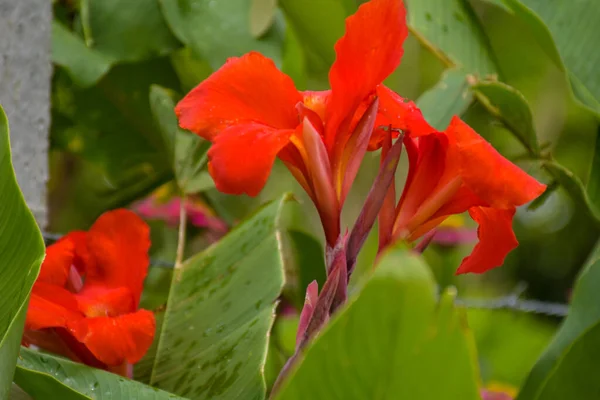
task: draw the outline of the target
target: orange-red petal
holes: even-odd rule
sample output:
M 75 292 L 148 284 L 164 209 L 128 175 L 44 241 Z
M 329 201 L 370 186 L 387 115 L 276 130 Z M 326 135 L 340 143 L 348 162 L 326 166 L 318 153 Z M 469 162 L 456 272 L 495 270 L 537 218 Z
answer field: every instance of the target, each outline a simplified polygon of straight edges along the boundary
M 403 44 L 408 32 L 405 20 L 406 11 L 401 0 L 372 0 L 361 5 L 356 13 L 346 19 L 346 33 L 336 44 L 335 48 L 337 57 L 329 73 L 331 91 L 326 116 L 326 140 L 327 148 L 331 152 L 334 146 L 343 146 L 345 142 L 344 133 L 339 131 L 344 122 L 348 124 L 357 108 L 364 99 L 375 91 L 376 87 L 399 65 L 403 52 Z
M 94 260 L 93 264 L 87 267 L 87 274 L 85 278 L 84 291 L 87 287 L 122 288 L 127 288 L 131 291 L 134 301 L 133 309 L 137 309 L 143 286 L 143 282 L 146 276 L 149 264 L 148 252 L 150 245 L 149 228 L 145 222 L 133 212 L 125 209 L 118 209 L 107 212 L 100 216 L 87 233 L 87 247 Z
M 471 254 L 463 260 L 456 273 L 460 274 L 469 272 L 474 273 L 482 273 L 494 268 L 502 265 L 507 254 L 512 250 L 517 247 L 518 243 L 516 238 L 512 229 L 512 222 L 515 212 L 515 208 L 502 210 L 484 207 L 474 207 L 469 210 L 469 214 L 479 225 L 477 233 L 479 241 L 474 248 Z
M 445 132 L 450 142 L 449 149 L 455 152 L 460 164 L 460 174 L 464 182 L 474 193 L 491 207 L 507 209 L 522 205 L 536 198 L 544 191 L 546 186 L 537 181 L 501 155 L 485 140 L 459 118 L 454 116 Z
M 111 366 L 119 365 L 126 361 L 133 364 L 139 361 L 148 350 L 154 338 L 155 330 L 155 319 L 153 314 L 146 310 L 138 310 L 137 312 L 115 317 L 105 317 L 87 318 L 69 323 L 68 330 L 75 338 L 86 346 L 96 358 L 105 364 Z
M 78 320 L 84 318 L 83 314 L 79 311 L 77 302 L 72 293 L 59 286 L 43 282 L 36 282 L 33 287 L 26 316 L 25 330 L 36 330 L 53 327 L 65 327 L 69 321 Z
M 213 146 L 208 150 L 209 164 L 209 171 L 215 182 L 217 189 L 227 194 L 241 194 L 245 193 L 251 196 L 257 195 L 264 186 L 267 180 L 278 152 L 288 144 L 294 130 L 278 130 L 259 124 L 252 123 L 233 126 L 222 131 L 219 135 L 215 137 Z
M 51 245 L 46 248 L 46 256 L 41 266 L 40 272 L 36 282 L 43 282 L 63 287 L 66 283 L 69 275 L 69 270 L 74 261 L 74 257 L 75 245 L 72 240 L 66 238 Z
M 107 288 L 103 286 L 93 285 L 85 285 L 82 291 L 75 295 L 80 310 L 88 317 L 111 316 L 116 316 L 132 312 L 136 310 L 136 301 L 133 294 L 130 289 L 126 287 L 112 288 Z
M 175 109 L 181 127 L 196 133 L 208 140 L 213 140 L 221 130 L 235 125 L 247 123 L 257 123 L 280 129 L 294 129 L 299 123 L 295 107 L 297 103 L 302 101 L 302 96 L 296 89 L 291 78 L 278 70 L 273 61 L 256 52 L 251 52 L 239 58 L 230 58 L 224 65 L 185 96 L 177 105 Z

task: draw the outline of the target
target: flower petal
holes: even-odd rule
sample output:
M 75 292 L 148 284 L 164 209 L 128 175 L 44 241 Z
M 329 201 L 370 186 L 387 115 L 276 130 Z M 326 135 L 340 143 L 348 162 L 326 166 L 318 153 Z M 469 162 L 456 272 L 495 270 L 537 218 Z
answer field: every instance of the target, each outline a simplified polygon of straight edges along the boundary
M 327 147 L 330 152 L 338 141 L 343 142 L 337 146 L 343 146 L 345 133 L 339 134 L 340 128 L 344 122 L 348 124 L 357 108 L 364 99 L 375 91 L 377 85 L 381 84 L 386 77 L 390 75 L 399 64 L 403 53 L 403 43 L 408 33 L 405 21 L 406 14 L 402 0 L 372 0 L 361 5 L 356 13 L 346 19 L 346 34 L 336 43 L 335 48 L 337 57 L 330 71 L 329 76 L 330 85 L 332 90 L 327 109 L 326 140 Z
M 515 208 L 502 210 L 483 207 L 474 207 L 469 210 L 469 214 L 479 225 L 477 233 L 479 241 L 474 248 L 471 254 L 463 260 L 456 273 L 459 274 L 470 272 L 475 273 L 482 273 L 488 270 L 502 265 L 507 254 L 512 250 L 517 247 L 518 243 L 512 229 L 512 222 L 515 212 Z
M 146 223 L 133 212 L 125 209 L 118 209 L 104 213 L 98 218 L 87 234 L 87 247 L 94 260 L 93 264 L 87 267 L 87 273 L 82 295 L 91 287 L 118 288 L 124 287 L 129 289 L 133 295 L 134 303 L 133 309 L 137 308 L 142 290 L 143 282 L 146 276 L 149 264 L 148 251 L 150 247 L 149 229 Z
M 211 141 L 221 130 L 235 125 L 253 122 L 280 129 L 292 129 L 299 125 L 295 105 L 303 100 L 301 94 L 297 91 L 291 78 L 279 71 L 273 61 L 256 52 L 251 52 L 241 57 L 229 59 L 224 65 L 185 96 L 177 105 L 175 109 L 181 127 L 196 133 Z
M 464 122 L 455 116 L 451 121 L 445 133 L 448 137 L 450 142 L 449 148 L 456 151 L 460 164 L 460 173 L 465 183 L 474 193 L 491 207 L 507 209 L 522 205 L 536 198 L 544 191 L 546 186 L 537 181 L 501 155 L 486 141 Z
M 36 282 L 33 287 L 26 316 L 25 330 L 36 330 L 53 327 L 65 327 L 69 321 L 78 320 L 83 318 L 83 314 L 79 311 L 77 303 L 72 293 L 59 286 L 43 282 Z
M 128 313 L 135 311 L 135 300 L 133 294 L 129 288 L 122 287 L 111 289 L 98 285 L 85 285 L 83 290 L 79 293 L 75 295 L 79 308 L 87 317 L 91 317 L 108 316 L 112 317 Z
M 245 193 L 251 196 L 256 196 L 265 185 L 278 152 L 289 143 L 293 130 L 281 130 L 270 128 L 264 125 L 251 123 L 243 125 L 237 125 L 226 129 L 215 137 L 214 144 L 209 150 L 208 154 L 209 160 L 209 171 L 215 182 L 217 189 L 227 194 L 240 194 Z
M 40 272 L 36 282 L 43 282 L 64 287 L 67 281 L 69 273 L 69 270 L 74 261 L 75 244 L 69 238 L 65 238 L 47 247 L 46 252 L 46 256 L 41 266 Z
M 105 364 L 111 366 L 121 365 L 125 360 L 132 364 L 139 361 L 148 350 L 154 338 L 155 330 L 155 319 L 152 312 L 145 310 L 138 310 L 137 312 L 116 317 L 100 317 L 83 319 L 69 324 L 68 329 L 73 336 L 87 347 L 96 358 Z

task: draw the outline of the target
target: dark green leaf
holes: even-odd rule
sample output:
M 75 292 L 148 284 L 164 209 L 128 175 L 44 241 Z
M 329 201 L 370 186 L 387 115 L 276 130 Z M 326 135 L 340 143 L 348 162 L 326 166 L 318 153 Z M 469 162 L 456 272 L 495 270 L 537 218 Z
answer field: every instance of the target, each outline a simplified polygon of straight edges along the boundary
M 408 16 L 408 24 L 415 36 L 449 66 L 461 68 L 467 73 L 475 73 L 482 77 L 497 73 L 497 68 L 487 38 L 480 25 L 469 2 L 465 0 L 407 0 Z
M 111 61 L 108 57 L 97 51 L 86 46 L 83 40 L 57 21 L 53 21 L 52 26 L 52 62 L 65 68 L 74 82 L 82 87 L 87 87 L 96 83 L 109 69 L 111 65 Z
M 523 95 L 517 90 L 503 83 L 495 81 L 489 81 L 485 82 L 477 82 L 472 88 L 483 104 L 492 114 L 503 122 L 515 135 L 533 156 L 538 156 L 540 151 L 535 129 L 533 123 L 533 119 L 530 107 Z
M 441 80 L 432 88 L 421 95 L 417 101 L 417 104 L 422 111 L 427 121 L 435 128 L 441 130 L 445 129 L 453 116 L 462 114 L 469 106 L 473 102 L 473 97 L 467 82 L 467 78 L 464 71 L 453 69 L 445 72 Z
M 158 0 L 81 0 L 82 20 L 84 33 L 88 46 L 104 54 L 116 62 L 125 61 L 139 61 L 166 54 L 178 47 L 179 43 L 167 26 L 161 13 Z
M 39 268 L 44 255 L 44 244 L 34 219 L 24 200 L 16 180 L 11 160 L 8 120 L 1 106 L 0 108 L 0 248 L 0 398 L 5 399 L 11 390 L 12 378 L 16 363 L 26 315 L 29 295 L 34 282 L 39 272 Z
M 151 381 L 155 386 L 197 399 L 224 399 L 235 398 L 262 399 L 265 393 L 264 366 L 268 343 L 268 334 L 273 321 L 274 303 L 280 293 L 283 283 L 283 272 L 280 237 L 277 226 L 277 221 L 283 205 L 287 200 L 287 196 L 280 200 L 265 206 L 252 217 L 237 227 L 219 242 L 200 254 L 186 261 L 180 268 L 175 270 Z
M 150 92 L 150 103 L 153 114 L 159 126 L 170 156 L 174 173 L 180 189 L 185 193 L 193 193 L 212 187 L 212 181 L 206 178 L 204 168 L 208 160 L 206 153 L 211 144 L 197 135 L 179 128 L 177 118 L 174 111 L 175 104 L 174 94 L 170 91 L 159 86 L 152 86 Z
M 597 129 L 597 133 L 596 138 L 594 155 L 591 167 L 590 174 L 587 186 L 587 194 L 589 198 L 591 203 L 596 207 L 596 209 L 600 210 L 600 124 Z
M 204 0 L 161 0 L 161 7 L 169 25 L 177 37 L 210 64 L 213 69 L 217 69 L 225 62 L 228 57 L 239 56 L 251 50 L 255 50 L 273 59 L 278 63 L 281 59 L 282 32 L 276 22 L 260 39 L 254 38 L 250 32 L 249 22 L 250 16 L 250 0 L 230 0 L 226 1 Z
M 600 393 L 600 382 L 597 378 L 597 367 L 600 354 L 600 296 L 598 290 L 600 286 L 600 260 L 596 251 L 577 280 L 574 289 L 569 314 L 552 341 L 532 370 L 518 396 L 518 400 L 556 400 L 569 398 L 576 399 L 596 399 Z
M 183 399 L 180 397 L 134 381 L 130 380 L 103 370 L 96 369 L 61 358 L 33 351 L 23 347 L 20 352 L 18 364 L 15 376 L 15 382 L 24 390 L 35 399 L 52 399 L 71 400 L 100 399 L 104 398 L 118 400 L 140 399 L 149 400 Z
M 460 400 L 479 399 L 477 384 L 478 376 L 473 345 L 464 314 L 453 306 L 453 296 L 445 294 L 436 310 L 435 287 L 431 274 L 419 257 L 405 250 L 393 249 L 384 255 L 373 276 L 337 315 L 306 350 L 304 357 L 290 375 L 276 398 L 280 400 L 307 399 L 452 399 Z

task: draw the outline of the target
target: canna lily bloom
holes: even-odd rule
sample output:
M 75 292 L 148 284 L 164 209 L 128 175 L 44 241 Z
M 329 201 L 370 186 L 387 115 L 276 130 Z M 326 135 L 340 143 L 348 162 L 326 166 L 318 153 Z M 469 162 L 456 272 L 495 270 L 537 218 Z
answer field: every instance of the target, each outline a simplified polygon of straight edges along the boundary
M 328 245 L 333 248 L 340 233 L 339 213 L 367 148 L 376 149 L 381 143 L 370 140 L 377 114 L 381 107 L 399 107 L 395 102 L 399 97 L 381 83 L 399 65 L 403 51 L 402 46 L 407 34 L 404 5 L 401 0 L 372 0 L 360 6 L 357 12 L 346 20 L 346 33 L 335 45 L 336 59 L 329 73 L 331 91 L 297 91 L 291 78 L 279 71 L 271 60 L 254 51 L 238 58 L 230 58 L 225 65 L 191 91 L 175 108 L 181 126 L 214 143 L 208 153 L 210 173 L 220 191 L 231 194 L 257 195 L 265 184 L 276 157 L 280 158 L 309 195 L 317 207 L 324 227 Z M 402 125 L 398 127 L 407 131 L 429 132 L 433 131 L 414 104 L 401 102 Z
M 120 209 L 102 214 L 88 232 L 78 231 L 72 232 L 49 247 L 39 275 L 33 287 L 26 319 L 23 345 L 34 345 L 95 367 L 130 376 L 132 365 L 141 359 L 152 343 L 155 331 L 155 319 L 152 312 L 138 308 L 143 286 L 149 263 L 148 252 L 150 245 L 149 230 L 146 224 L 131 211 Z
M 394 221 L 389 234 L 392 240 L 402 240 L 413 242 L 427 234 L 442 223 L 449 216 L 467 211 L 479 225 L 477 235 L 479 240 L 470 256 L 465 257 L 456 273 L 481 273 L 502 264 L 506 255 L 518 245 L 512 227 L 512 221 L 517 207 L 535 199 L 544 191 L 545 187 L 502 156 L 486 141 L 456 116 L 445 131 L 421 135 L 412 134 L 404 139 L 409 159 L 409 170 L 404 190 L 396 207 Z

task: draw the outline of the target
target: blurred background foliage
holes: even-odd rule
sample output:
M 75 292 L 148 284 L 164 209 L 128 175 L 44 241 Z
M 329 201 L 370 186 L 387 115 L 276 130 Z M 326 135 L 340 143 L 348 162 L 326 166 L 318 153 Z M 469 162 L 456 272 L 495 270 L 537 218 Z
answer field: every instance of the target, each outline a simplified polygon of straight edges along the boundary
M 311 203 L 283 166 L 277 164 L 264 191 L 256 198 L 227 196 L 215 191 L 205 170 L 206 143 L 177 131 L 171 105 L 230 58 L 254 49 L 272 58 L 279 67 L 293 78 L 299 90 L 328 88 L 327 73 L 335 57 L 333 45 L 344 32 L 344 18 L 355 12 L 361 0 L 54 0 L 53 47 L 54 74 L 52 92 L 50 232 L 62 232 L 87 227 L 106 209 L 130 205 L 161 187 L 172 194 L 191 193 L 214 210 L 217 216 L 231 226 L 265 202 L 292 190 L 299 202 L 286 216 L 286 238 L 297 264 L 287 288 L 292 305 L 301 301 L 306 283 L 321 273 L 320 224 Z M 403 97 L 416 100 L 430 123 L 443 130 L 453 114 L 459 114 L 502 153 L 551 187 L 542 200 L 518 211 L 514 226 L 521 245 L 509 255 L 504 266 L 483 276 L 454 277 L 453 273 L 462 256 L 468 254 L 471 244 L 455 247 L 433 245 L 425 254 L 441 286 L 456 285 L 460 296 L 496 297 L 511 292 L 518 283 L 526 282 L 528 297 L 548 301 L 568 302 L 573 280 L 599 237 L 600 165 L 592 169 L 599 127 L 600 103 L 600 29 L 589 29 L 600 20 L 600 7 L 564 0 L 405 0 L 410 31 L 401 65 L 385 82 Z M 542 316 L 504 311 L 471 310 L 468 317 L 477 341 L 484 382 L 498 381 L 518 387 L 553 334 L 558 321 Z M 352 225 L 376 173 L 380 155 L 368 153 L 344 210 L 344 224 Z M 152 220 L 153 258 L 173 260 L 176 248 L 176 226 Z M 165 303 L 171 272 L 159 266 L 151 270 L 144 299 L 148 307 Z M 274 327 L 278 353 L 270 353 L 270 363 L 293 350 L 294 331 L 284 317 Z M 208 245 L 202 229 L 190 226 L 187 252 L 190 256 Z M 375 234 L 369 239 L 361 255 L 357 271 L 368 271 L 377 247 Z M 400 185 L 406 176 L 406 161 L 402 160 L 397 179 Z M 299 243 L 313 249 L 298 256 Z

